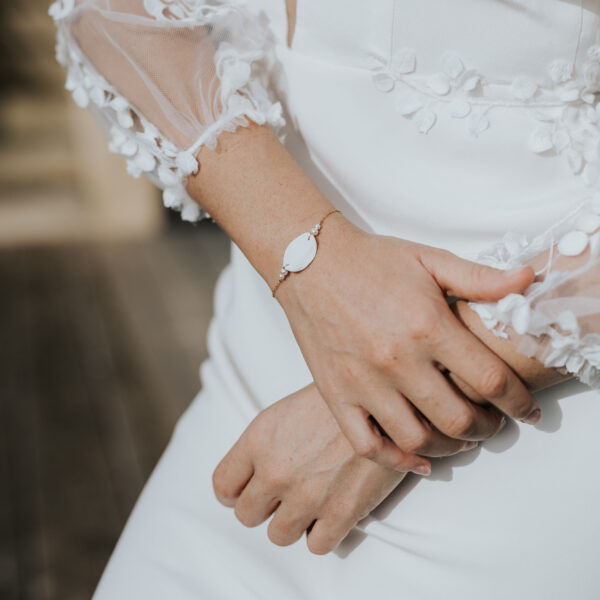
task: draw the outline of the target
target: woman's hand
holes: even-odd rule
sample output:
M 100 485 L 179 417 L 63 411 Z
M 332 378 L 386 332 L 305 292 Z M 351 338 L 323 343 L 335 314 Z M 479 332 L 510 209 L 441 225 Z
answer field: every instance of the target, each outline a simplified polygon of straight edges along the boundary
M 307 543 L 312 553 L 323 554 L 333 550 L 359 520 L 363 518 L 391 493 L 405 475 L 356 455 L 315 386 L 311 384 L 276 403 L 259 414 L 214 471 L 213 482 L 217 497 L 225 506 L 235 507 L 235 514 L 244 525 L 252 527 L 261 524 L 274 512 L 268 530 L 269 540 L 278 545 L 293 544 L 308 530 Z M 460 449 L 470 448 L 462 442 Z
M 458 321 L 449 308 L 445 294 L 475 300 L 497 300 L 509 293 L 523 291 L 533 280 L 534 272 L 529 267 L 510 274 L 463 260 L 448 252 L 394 238 L 368 234 L 353 226 L 340 215 L 331 215 L 319 237 L 320 247 L 314 262 L 306 271 L 290 276 L 279 289 L 278 296 L 316 383 L 342 430 L 358 454 L 389 468 L 427 473 L 430 462 L 418 455 L 439 456 L 457 452 L 457 440 L 480 441 L 492 436 L 502 427 L 502 413 L 472 402 L 443 375 L 448 370 L 477 395 L 511 417 L 535 424 L 542 415 L 535 399 L 509 367 Z

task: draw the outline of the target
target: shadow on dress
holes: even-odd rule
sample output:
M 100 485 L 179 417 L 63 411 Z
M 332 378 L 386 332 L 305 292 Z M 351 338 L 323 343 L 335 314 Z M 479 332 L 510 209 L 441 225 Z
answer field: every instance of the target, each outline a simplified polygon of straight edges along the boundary
M 421 478 L 410 473 L 401 484 L 367 517 L 360 522 L 348 535 L 342 542 L 335 552 L 338 557 L 345 558 L 365 540 L 368 535 L 363 530 L 370 522 L 384 520 L 420 482 Z M 536 393 L 536 397 L 542 407 L 543 416 L 540 422 L 535 426 L 537 430 L 551 434 L 559 430 L 562 422 L 563 413 L 558 400 L 567 400 L 571 397 L 590 389 L 574 379 L 551 387 Z M 452 481 L 454 469 L 470 465 L 477 459 L 481 451 L 481 446 L 473 450 L 450 457 L 432 461 L 432 473 L 427 479 L 441 481 Z M 520 436 L 519 426 L 512 420 L 508 420 L 507 424 L 503 430 L 493 438 L 485 442 L 485 450 L 494 453 L 500 453 L 507 450 L 517 443 Z

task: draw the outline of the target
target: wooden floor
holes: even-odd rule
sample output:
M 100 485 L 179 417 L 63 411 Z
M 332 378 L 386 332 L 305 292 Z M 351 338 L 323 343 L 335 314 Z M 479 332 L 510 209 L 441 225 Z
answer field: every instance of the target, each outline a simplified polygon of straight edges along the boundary
M 212 309 L 213 285 L 228 256 L 228 241 L 214 225 L 206 224 L 165 234 L 154 241 L 104 246 L 2 251 L 0 255 L 0 599 L 5 600 L 88 600 L 135 500 L 167 442 L 174 423 L 199 388 L 198 367 L 206 353 L 205 335 Z

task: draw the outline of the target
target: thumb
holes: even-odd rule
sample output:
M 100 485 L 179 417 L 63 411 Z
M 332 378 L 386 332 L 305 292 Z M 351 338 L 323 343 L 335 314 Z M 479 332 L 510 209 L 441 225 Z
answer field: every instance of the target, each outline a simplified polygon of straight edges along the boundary
M 535 277 L 534 270 L 528 266 L 507 271 L 486 266 L 460 258 L 448 251 L 433 248 L 429 248 L 421 253 L 421 262 L 433 277 L 441 288 L 449 295 L 473 301 L 496 301 L 511 293 L 522 293 L 533 281 Z

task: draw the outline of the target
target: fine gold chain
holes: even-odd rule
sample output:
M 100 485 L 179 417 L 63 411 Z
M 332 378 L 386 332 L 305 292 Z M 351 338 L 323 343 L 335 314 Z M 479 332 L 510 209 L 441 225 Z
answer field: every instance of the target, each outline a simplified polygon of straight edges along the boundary
M 332 214 L 342 212 L 338 209 L 334 209 L 329 212 L 323 216 L 319 223 L 312 228 L 310 233 L 316 238 L 317 238 L 319 234 L 325 220 Z M 280 272 L 279 279 L 276 285 L 271 289 L 273 298 L 277 291 L 280 286 L 284 281 L 289 273 L 284 267 Z

